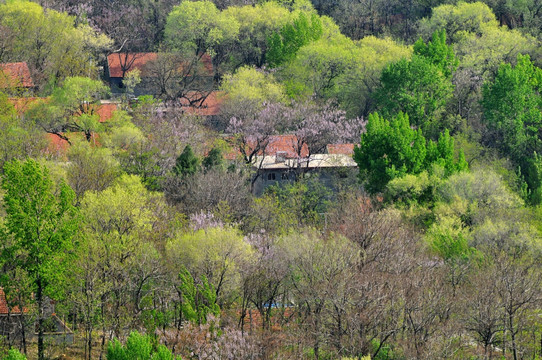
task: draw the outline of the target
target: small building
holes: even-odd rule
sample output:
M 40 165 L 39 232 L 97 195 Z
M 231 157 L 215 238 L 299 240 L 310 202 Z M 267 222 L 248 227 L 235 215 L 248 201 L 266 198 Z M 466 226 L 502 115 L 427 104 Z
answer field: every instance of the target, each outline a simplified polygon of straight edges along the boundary
M 285 184 L 294 182 L 300 174 L 318 175 L 320 181 L 330 188 L 334 188 L 333 179 L 347 177 L 351 175 L 355 175 L 356 171 L 349 171 L 357 168 L 357 164 L 351 156 L 343 154 L 312 154 L 304 158 L 288 158 L 283 154 L 279 152 L 274 155 L 258 156 L 255 158 L 253 167 L 257 169 L 258 177 L 254 183 L 253 192 L 257 195 L 261 195 L 268 186 Z
M 255 195 L 261 195 L 268 186 L 285 184 L 294 182 L 300 175 L 311 176 L 317 174 L 325 185 L 331 188 L 335 188 L 334 180 L 340 178 L 350 178 L 355 180 L 357 164 L 353 159 L 354 144 L 330 144 L 326 146 L 326 154 L 311 154 L 308 145 L 292 134 L 270 136 L 262 145 L 248 140 L 245 153 L 252 153 L 258 146 L 262 148 L 252 158 L 252 164 L 255 174 L 252 190 Z M 225 155 L 226 160 L 235 160 L 241 156 L 239 148 Z M 229 141 L 235 141 L 233 137 Z
M 36 340 L 38 336 L 37 329 L 36 317 L 31 315 L 30 309 L 25 307 L 21 310 L 19 306 L 10 307 L 7 300 L 4 290 L 0 287 L 0 336 L 6 337 L 11 342 L 21 341 L 23 334 L 23 325 L 25 330 L 25 338 L 29 341 Z M 44 334 L 45 338 L 57 343 L 73 343 L 74 338 L 73 333 L 66 325 L 63 321 L 58 318 L 55 312 L 54 301 L 48 300 L 44 313 L 44 323 L 45 329 Z
M 214 75 L 211 57 L 206 54 L 202 56 L 199 62 L 200 66 L 196 67 L 183 61 L 178 57 L 171 54 L 162 54 L 151 52 L 145 53 L 115 53 L 108 55 L 106 75 L 109 81 L 111 89 L 113 94 L 122 94 L 126 90 L 123 81 L 126 75 L 133 70 L 137 68 L 140 72 L 141 83 L 135 87 L 134 96 L 147 95 L 159 96 L 161 87 L 176 86 L 180 86 L 186 91 L 212 91 L 214 83 Z

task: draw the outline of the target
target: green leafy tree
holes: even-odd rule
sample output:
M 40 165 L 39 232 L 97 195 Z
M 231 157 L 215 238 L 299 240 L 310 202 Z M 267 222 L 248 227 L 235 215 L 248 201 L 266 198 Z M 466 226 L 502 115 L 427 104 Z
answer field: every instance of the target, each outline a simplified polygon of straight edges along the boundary
M 377 104 L 385 116 L 392 116 L 400 112 L 408 114 L 412 124 L 421 128 L 435 139 L 444 126 L 440 123 L 443 117 L 446 106 L 452 95 L 453 87 L 450 79 L 446 77 L 439 65 L 435 65 L 436 60 L 414 54 L 411 60 L 403 59 L 396 63 L 391 64 L 383 70 L 381 77 L 381 87 L 376 94 Z
M 46 12 L 38 3 L 25 0 L 10 0 L 0 3 L 0 25 L 4 34 L 13 34 L 0 52 L 0 62 L 26 61 L 32 74 L 32 79 L 39 89 L 44 89 L 53 87 L 67 77 L 74 76 L 89 76 L 98 77 L 97 65 L 99 55 L 110 48 L 112 42 L 107 36 L 99 34 L 86 23 L 76 24 L 76 18 L 64 12 L 59 12 L 49 8 Z
M 108 94 L 109 91 L 106 85 L 99 81 L 84 77 L 70 77 L 65 79 L 62 86 L 55 89 L 49 101 L 43 101 L 32 107 L 29 111 L 28 116 L 39 126 L 48 133 L 54 134 L 66 140 L 70 141 L 63 133 L 72 131 L 79 132 L 83 132 L 87 141 L 90 141 L 92 134 L 101 128 L 99 121 L 99 116 L 97 112 L 100 99 Z
M 207 169 L 218 168 L 223 167 L 224 162 L 224 158 L 222 152 L 220 148 L 214 147 L 209 152 L 207 156 L 203 159 L 202 164 L 204 168 L 204 169 L 209 170 Z
M 220 315 L 220 309 L 217 303 L 216 304 L 217 296 L 214 287 L 210 284 L 205 275 L 202 275 L 200 283 L 196 283 L 188 270 L 184 266 L 179 275 L 180 284 L 178 288 L 182 299 L 181 308 L 183 314 L 186 320 L 196 323 L 199 325 L 206 323 L 209 314 L 216 316 Z
M 25 360 L 27 359 L 25 355 L 21 354 L 18 350 L 14 349 L 10 349 L 8 352 L 7 357 L 4 358 L 4 360 Z
M 443 28 L 442 30 L 433 32 L 432 41 L 430 41 L 426 44 L 421 37 L 414 45 L 414 54 L 422 56 L 427 59 L 433 64 L 438 66 L 446 77 L 450 78 L 453 72 L 457 68 L 458 62 L 454 54 L 453 48 L 446 43 L 446 32 Z
M 481 33 L 484 26 L 488 25 L 497 27 L 498 23 L 494 14 L 489 6 L 481 2 L 468 3 L 461 1 L 455 5 L 449 4 L 443 4 L 432 9 L 431 17 L 421 20 L 420 25 L 418 30 L 421 36 L 426 39 L 430 38 L 432 34 L 442 29 L 449 35 L 451 42 L 457 42 L 466 32 L 471 33 Z
M 369 116 L 366 133 L 361 135 L 361 145 L 354 149 L 354 160 L 358 163 L 361 179 L 366 182 L 366 189 L 373 194 L 382 191 L 387 183 L 392 179 L 409 173 L 416 174 L 424 169 L 424 161 L 426 157 L 426 141 L 420 129 L 415 130 L 410 127 L 408 115 L 400 113 L 389 121 L 374 112 Z
M 106 355 L 106 360 L 181 360 L 181 358 L 176 358 L 168 348 L 163 345 L 156 346 L 152 338 L 148 335 L 142 335 L 135 331 L 130 333 L 125 345 L 123 345 L 116 339 L 109 343 Z
M 446 122 L 445 114 L 446 106 L 452 97 L 454 87 L 451 81 L 451 76 L 458 63 L 455 57 L 452 47 L 446 44 L 446 32 L 442 30 L 434 33 L 431 41 L 425 43 L 421 38 L 415 43 L 413 56 L 410 60 L 404 59 L 391 64 L 382 71 L 381 79 L 381 87 L 376 94 L 377 106 L 385 116 L 391 116 L 401 111 L 408 114 L 413 125 L 422 128 L 427 136 L 436 139 L 441 131 L 450 127 Z
M 195 155 L 190 145 L 186 145 L 183 151 L 176 160 L 176 163 L 173 171 L 177 176 L 184 177 L 195 174 L 199 169 L 199 159 Z
M 438 142 L 427 140 L 423 135 L 421 129 L 416 130 L 411 128 L 408 115 L 400 113 L 389 121 L 375 113 L 369 116 L 366 133 L 362 134 L 360 145 L 354 149 L 354 159 L 360 168 L 360 178 L 370 193 L 380 193 L 392 179 L 403 177 L 407 174 L 419 174 L 425 170 L 430 170 L 433 164 L 439 165 L 445 169 L 445 176 L 466 169 L 468 165 L 460 151 L 459 159 L 455 160 L 454 142 L 447 131 L 440 135 Z
M 6 213 L 5 225 L 7 234 L 14 238 L 13 246 L 4 250 L 2 256 L 12 256 L 11 261 L 15 262 L 16 266 L 26 272 L 31 280 L 32 288 L 36 295 L 36 300 L 38 307 L 38 360 L 44 360 L 44 322 L 43 313 L 45 305 L 45 294 L 54 297 L 61 293 L 61 287 L 70 257 L 69 253 L 73 247 L 72 239 L 77 229 L 78 219 L 76 210 L 73 205 L 75 194 L 69 186 L 62 182 L 56 190 L 47 168 L 32 160 L 21 161 L 14 160 L 5 164 L 2 186 L 5 192 L 4 199 L 4 206 Z
M 483 116 L 488 127 L 493 133 L 493 138 L 487 139 L 504 154 L 509 156 L 519 166 L 531 192 L 537 191 L 541 184 L 538 168 L 538 158 L 536 154 L 542 151 L 542 140 L 538 130 L 542 124 L 542 97 L 540 93 L 542 89 L 542 69 L 537 68 L 531 61 L 529 56 L 518 55 L 517 64 L 514 68 L 509 64 L 501 64 L 493 82 L 487 82 L 483 88 L 483 97 L 482 104 L 484 112 Z
M 266 56 L 268 64 L 272 67 L 277 67 L 284 63 L 289 61 L 294 58 L 299 49 L 310 42 L 318 40 L 322 36 L 323 30 L 321 21 L 317 14 L 312 14 L 310 20 L 304 12 L 299 14 L 298 18 L 294 20 L 292 24 L 286 24 L 280 31 L 275 33 L 268 38 L 268 51 Z

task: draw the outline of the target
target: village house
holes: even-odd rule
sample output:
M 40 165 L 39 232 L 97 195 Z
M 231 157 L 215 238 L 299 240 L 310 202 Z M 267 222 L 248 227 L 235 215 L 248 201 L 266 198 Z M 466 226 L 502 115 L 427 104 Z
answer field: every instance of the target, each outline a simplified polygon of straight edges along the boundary
M 4 290 L 0 287 L 0 336 L 5 337 L 10 342 L 17 342 L 23 339 L 23 330 L 26 341 L 32 341 L 37 339 L 38 334 L 36 330 L 36 318 L 31 312 L 29 308 L 25 307 L 21 310 L 19 306 L 9 306 Z M 59 317 L 55 314 L 55 301 L 49 300 L 44 312 L 45 332 L 45 338 L 56 343 L 73 343 L 73 333 Z
M 256 195 L 261 195 L 268 186 L 292 183 L 300 176 L 319 176 L 319 180 L 328 187 L 334 189 L 334 181 L 338 178 L 355 178 L 357 171 L 357 165 L 353 158 L 354 144 L 331 144 L 327 145 L 325 154 L 311 154 L 306 143 L 302 144 L 298 150 L 299 142 L 296 136 L 291 134 L 270 136 L 264 149 L 258 151 L 252 162 L 252 167 L 255 172 L 252 192 Z M 238 150 L 225 155 L 227 160 L 233 160 L 241 155 Z M 255 147 L 255 144 L 248 144 L 249 150 Z
M 175 86 L 180 86 L 183 90 L 183 94 L 192 91 L 204 92 L 213 90 L 214 82 L 214 75 L 212 62 L 210 56 L 206 54 L 202 56 L 197 63 L 188 64 L 180 58 L 170 54 L 162 54 L 151 52 L 145 53 L 113 53 L 107 56 L 107 65 L 106 76 L 111 88 L 112 94 L 117 95 L 125 93 L 125 89 L 124 79 L 129 72 L 136 69 L 139 70 L 141 81 L 134 89 L 133 96 L 150 95 L 157 96 L 162 94 L 165 90 Z

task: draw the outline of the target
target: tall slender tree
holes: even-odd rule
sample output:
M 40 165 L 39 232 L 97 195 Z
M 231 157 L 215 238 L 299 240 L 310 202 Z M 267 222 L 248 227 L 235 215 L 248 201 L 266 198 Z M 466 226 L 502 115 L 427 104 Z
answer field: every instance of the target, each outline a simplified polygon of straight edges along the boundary
M 4 207 L 6 212 L 4 236 L 11 236 L 13 240 L 12 245 L 0 254 L 3 258 L 10 256 L 6 261 L 13 261 L 14 265 L 27 273 L 36 299 L 38 311 L 37 317 L 38 323 L 38 360 L 44 360 L 44 319 L 45 295 L 52 297 L 54 293 L 58 295 L 69 258 L 70 249 L 73 247 L 72 240 L 78 226 L 76 209 L 73 204 L 75 197 L 73 190 L 63 182 L 56 188 L 46 167 L 30 159 L 23 162 L 14 160 L 5 164 L 2 186 L 5 192 L 4 199 Z

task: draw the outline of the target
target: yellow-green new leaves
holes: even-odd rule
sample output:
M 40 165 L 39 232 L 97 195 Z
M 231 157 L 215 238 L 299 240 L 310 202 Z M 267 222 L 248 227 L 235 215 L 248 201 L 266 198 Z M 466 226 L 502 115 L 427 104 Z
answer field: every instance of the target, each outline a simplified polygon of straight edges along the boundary
M 167 243 L 166 252 L 171 266 L 178 272 L 184 265 L 196 279 L 204 275 L 215 288 L 220 301 L 232 294 L 238 284 L 239 278 L 239 266 L 248 259 L 252 252 L 250 245 L 245 241 L 240 231 L 231 227 L 209 227 L 200 230 L 181 233 Z
M 138 176 L 124 175 L 112 186 L 101 192 L 87 192 L 82 200 L 81 209 L 86 226 L 97 236 L 101 238 L 111 246 L 124 246 L 137 243 L 151 231 L 154 220 L 150 207 L 153 197 L 160 197 L 145 189 Z
M 430 18 L 423 19 L 420 23 L 419 33 L 425 39 L 429 39 L 434 32 L 444 29 L 452 42 L 458 41 L 464 32 L 479 34 L 483 32 L 483 27 L 488 25 L 492 27 L 497 27 L 498 23 L 494 14 L 487 4 L 480 2 L 468 3 L 462 1 L 454 5 L 445 4 L 434 8 Z
M 165 29 L 165 38 L 171 47 L 187 54 L 194 54 L 198 55 L 208 52 L 213 56 L 213 48 L 221 43 L 233 40 L 238 35 L 240 26 L 236 19 L 226 13 L 220 12 L 212 2 L 208 1 L 198 1 L 194 2 L 184 1 L 181 4 L 175 7 L 168 17 Z
M 246 103 L 246 102 L 261 105 L 265 102 L 273 103 L 285 101 L 285 95 L 283 86 L 275 80 L 272 74 L 267 74 L 261 71 L 251 67 L 241 67 L 233 74 L 224 76 L 223 82 L 221 86 L 221 90 L 227 93 L 227 101 L 230 105 Z
M 0 58 L 0 62 L 19 61 L 27 61 L 33 76 L 34 83 L 43 88 L 48 81 L 52 86 L 55 82 L 70 76 L 90 75 L 97 77 L 98 54 L 111 45 L 111 40 L 103 35 L 99 35 L 87 25 L 75 25 L 75 17 L 49 9 L 46 13 L 41 6 L 33 2 L 22 0 L 10 0 L 0 5 L 0 25 L 9 32 L 10 39 Z

